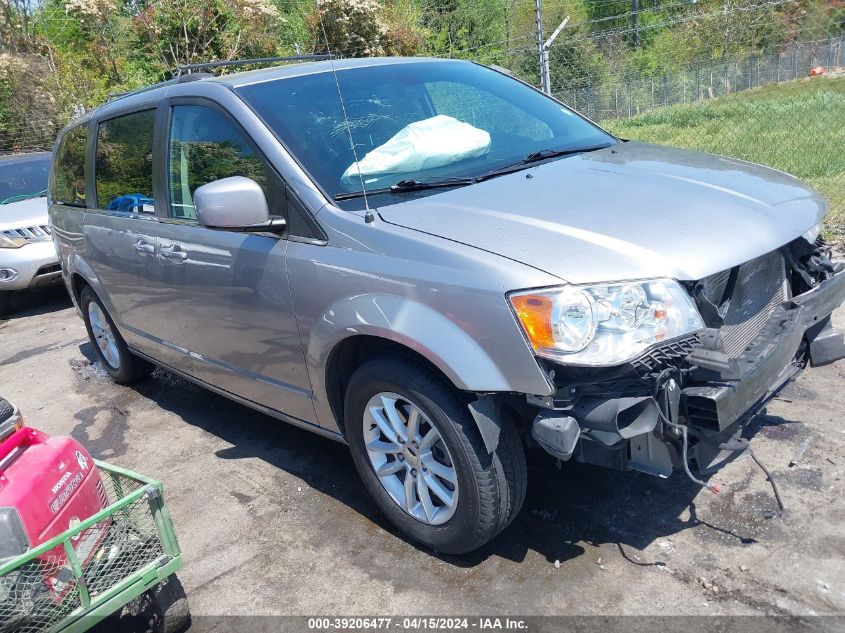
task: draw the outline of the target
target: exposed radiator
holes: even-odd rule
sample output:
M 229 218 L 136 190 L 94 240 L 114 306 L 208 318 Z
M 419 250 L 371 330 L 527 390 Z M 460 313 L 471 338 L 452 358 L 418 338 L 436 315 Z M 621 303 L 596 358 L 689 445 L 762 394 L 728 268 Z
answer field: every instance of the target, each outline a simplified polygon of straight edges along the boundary
M 745 263 L 740 266 L 730 305 L 721 328 L 722 340 L 725 352 L 731 357 L 739 356 L 760 331 L 777 305 L 787 300 L 788 294 L 784 258 L 778 250 Z M 710 301 L 717 305 L 721 303 L 730 275 L 730 269 L 708 277 L 702 281 L 704 293 Z

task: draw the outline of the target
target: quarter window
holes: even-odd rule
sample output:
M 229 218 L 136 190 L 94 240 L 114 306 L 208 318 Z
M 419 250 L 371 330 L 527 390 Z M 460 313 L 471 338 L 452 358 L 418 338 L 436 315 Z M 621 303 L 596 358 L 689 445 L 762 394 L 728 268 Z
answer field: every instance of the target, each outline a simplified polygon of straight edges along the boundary
M 169 177 L 170 181 L 171 217 L 180 219 L 195 220 L 197 216 L 193 201 L 194 191 L 200 186 L 216 180 L 234 176 L 243 176 L 256 181 L 264 190 L 271 212 L 284 216 L 284 191 L 279 178 L 271 171 L 250 140 L 219 111 L 211 107 L 191 105 L 173 106 L 169 142 Z
M 97 206 L 102 209 L 145 213 L 154 213 L 153 188 L 153 139 L 155 110 L 147 110 L 114 118 L 100 123 L 97 136 L 96 177 Z
M 65 133 L 57 149 L 54 159 L 53 181 L 51 188 L 53 203 L 81 207 L 86 207 L 85 189 L 86 175 L 85 161 L 87 137 L 87 125 L 80 125 Z

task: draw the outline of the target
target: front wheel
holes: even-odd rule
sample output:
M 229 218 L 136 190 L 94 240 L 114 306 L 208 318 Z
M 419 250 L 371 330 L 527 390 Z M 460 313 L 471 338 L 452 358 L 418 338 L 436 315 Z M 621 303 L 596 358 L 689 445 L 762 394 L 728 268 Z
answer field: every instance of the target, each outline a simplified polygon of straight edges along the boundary
M 515 429 L 506 421 L 502 421 L 499 445 L 492 454 L 488 453 L 467 406 L 456 389 L 427 367 L 411 359 L 400 356 L 385 356 L 366 363 L 352 375 L 346 394 L 345 411 L 346 433 L 356 467 L 367 489 L 387 517 L 405 534 L 437 551 L 454 554 L 466 553 L 483 545 L 505 528 L 521 507 L 525 493 L 526 469 L 523 448 Z
M 132 354 L 100 300 L 90 287 L 86 286 L 80 294 L 80 306 L 88 334 L 96 354 L 102 365 L 116 383 L 127 384 L 145 377 L 152 373 L 155 366 L 143 359 Z

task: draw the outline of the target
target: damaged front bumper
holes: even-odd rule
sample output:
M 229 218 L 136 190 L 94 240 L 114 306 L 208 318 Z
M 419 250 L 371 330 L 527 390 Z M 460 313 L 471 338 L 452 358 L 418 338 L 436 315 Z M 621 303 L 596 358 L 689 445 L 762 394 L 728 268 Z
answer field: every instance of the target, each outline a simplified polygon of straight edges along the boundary
M 845 301 L 845 262 L 835 262 L 826 278 L 811 289 L 776 306 L 762 328 L 740 354 L 729 357 L 720 344 L 718 327 L 700 333 L 696 340 L 676 341 L 623 368 L 609 369 L 598 375 L 558 368 L 557 395 L 547 398 L 529 398 L 529 403 L 541 407 L 532 424 L 531 436 L 543 449 L 562 460 L 574 460 L 622 470 L 637 470 L 664 477 L 685 466 L 682 460 L 686 440 L 689 465 L 702 474 L 712 472 L 739 453 L 725 448 L 742 433 L 743 427 L 792 379 L 808 364 L 819 367 L 845 357 L 845 336 L 831 325 L 830 314 Z M 687 440 L 681 432 L 682 426 L 688 430 Z

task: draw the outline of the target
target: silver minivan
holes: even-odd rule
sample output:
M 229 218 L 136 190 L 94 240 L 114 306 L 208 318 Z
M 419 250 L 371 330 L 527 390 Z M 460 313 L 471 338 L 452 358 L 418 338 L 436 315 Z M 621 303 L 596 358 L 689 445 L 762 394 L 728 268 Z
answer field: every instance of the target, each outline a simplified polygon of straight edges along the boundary
M 64 277 L 103 366 L 118 383 L 131 383 L 160 366 L 257 410 L 348 444 L 364 485 L 387 517 L 408 536 L 440 552 L 461 553 L 477 548 L 503 530 L 519 512 L 526 490 L 526 455 L 542 448 L 557 458 L 668 477 L 677 470 L 706 487 L 710 472 L 749 450 L 742 431 L 766 403 L 807 364 L 820 365 L 845 357 L 843 335 L 832 327 L 829 315 L 845 299 L 845 263 L 834 261 L 819 234 L 827 203 L 788 174 L 742 161 L 618 139 L 547 95 L 495 69 L 463 61 L 420 59 L 353 59 L 308 63 L 228 75 L 190 74 L 113 100 L 72 123 L 56 140 L 50 186 L 50 214 Z

